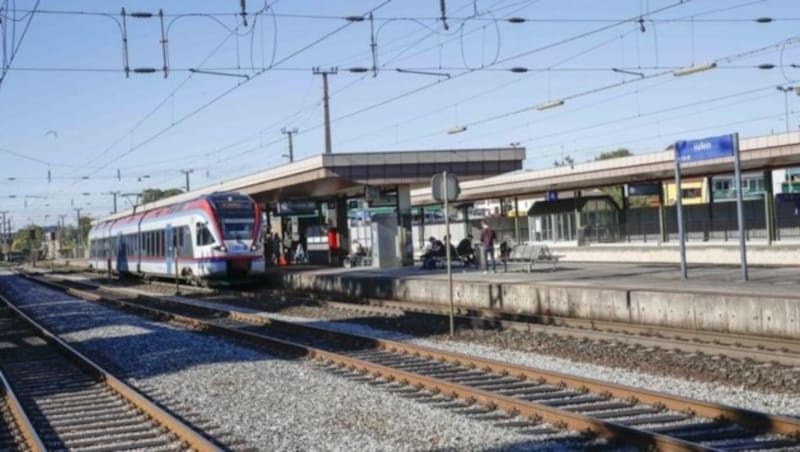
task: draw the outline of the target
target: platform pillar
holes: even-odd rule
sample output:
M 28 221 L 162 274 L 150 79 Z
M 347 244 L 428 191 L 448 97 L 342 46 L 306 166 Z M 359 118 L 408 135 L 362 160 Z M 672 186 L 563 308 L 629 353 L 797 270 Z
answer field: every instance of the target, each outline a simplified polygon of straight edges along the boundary
M 397 186 L 397 224 L 396 251 L 404 266 L 413 266 L 413 246 L 412 225 L 410 185 L 405 184 Z
M 665 195 L 664 190 L 664 184 L 662 183 L 660 187 L 659 200 L 658 220 L 659 226 L 660 240 L 662 244 L 668 242 L 668 233 L 666 227 Z
M 419 243 L 421 249 L 422 245 L 427 242 L 426 241 L 427 238 L 425 232 L 425 206 L 421 206 L 417 208 L 419 216 L 418 231 Z
M 464 236 L 465 238 L 471 235 L 471 229 L 469 215 L 469 206 L 463 206 L 461 207 L 462 211 L 462 216 L 464 223 Z
M 339 247 L 342 251 L 345 254 L 349 253 L 351 245 L 350 236 L 350 232 L 347 213 L 348 210 L 347 197 L 337 197 L 335 200 L 335 215 L 333 216 L 334 222 L 334 226 L 336 227 L 338 235 Z
M 516 245 L 520 243 L 520 234 L 519 211 L 519 206 L 518 197 L 514 196 L 514 208 L 515 214 L 514 219 L 515 241 Z
M 774 190 L 771 170 L 764 170 L 764 200 L 766 237 L 769 244 L 778 239 L 777 234 L 774 198 Z

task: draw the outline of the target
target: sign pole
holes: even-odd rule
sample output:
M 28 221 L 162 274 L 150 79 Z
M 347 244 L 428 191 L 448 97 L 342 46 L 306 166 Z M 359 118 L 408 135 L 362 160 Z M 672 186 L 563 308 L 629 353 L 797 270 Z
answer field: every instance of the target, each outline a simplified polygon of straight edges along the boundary
M 449 320 L 450 336 L 454 337 L 454 309 L 453 286 L 451 260 L 450 237 L 449 214 L 449 200 L 447 171 L 443 171 L 443 178 L 444 212 L 446 237 L 445 235 L 446 260 L 448 280 L 449 314 Z
M 685 233 L 684 228 L 682 206 L 682 192 L 681 185 L 680 162 L 680 156 L 676 150 L 675 161 L 675 183 L 676 201 L 677 217 L 679 241 L 680 253 L 680 266 L 681 276 L 683 280 L 688 279 L 687 265 L 686 260 Z
M 736 186 L 736 195 L 739 242 L 742 278 L 743 282 L 748 280 L 748 269 L 746 253 L 746 246 L 745 227 L 743 213 L 743 200 L 742 185 L 741 170 L 739 146 L 739 136 L 737 132 L 732 136 L 733 145 L 734 163 Z

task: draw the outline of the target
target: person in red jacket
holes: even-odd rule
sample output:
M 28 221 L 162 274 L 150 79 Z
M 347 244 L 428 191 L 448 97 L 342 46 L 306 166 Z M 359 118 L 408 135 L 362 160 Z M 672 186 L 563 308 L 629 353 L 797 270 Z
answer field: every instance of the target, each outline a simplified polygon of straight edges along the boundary
M 493 272 L 496 272 L 496 264 L 494 250 L 494 242 L 496 239 L 496 235 L 485 220 L 482 224 L 482 228 L 480 236 L 480 242 L 482 262 L 483 272 L 484 274 L 488 272 L 488 260 L 491 255 L 492 267 Z

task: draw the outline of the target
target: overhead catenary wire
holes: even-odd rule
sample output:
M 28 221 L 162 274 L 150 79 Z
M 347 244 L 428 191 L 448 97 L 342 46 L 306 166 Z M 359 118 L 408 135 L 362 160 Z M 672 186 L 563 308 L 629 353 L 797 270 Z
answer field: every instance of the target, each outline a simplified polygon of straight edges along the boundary
M 756 0 L 725 6 L 727 7 L 705 10 L 681 17 L 687 19 L 693 17 L 701 17 L 721 12 L 729 11 L 764 2 L 764 0 Z M 481 97 L 480 92 L 478 95 L 472 96 L 455 103 L 452 103 L 447 106 L 422 115 L 417 116 L 417 118 L 422 118 L 451 107 L 457 103 L 475 99 Z M 524 79 L 520 78 L 505 83 L 495 88 L 483 91 L 483 93 L 493 92 L 497 89 L 501 89 L 520 82 Z M 639 16 L 637 20 L 652 20 L 652 11 Z M 360 137 L 367 136 L 379 132 L 375 131 L 360 135 Z M 399 123 L 400 124 L 406 124 L 415 120 L 413 117 L 412 119 Z M 658 59 L 658 50 L 656 46 L 655 52 L 656 60 Z M 616 41 L 617 37 L 614 37 L 606 42 Z M 535 69 L 530 71 L 532 75 L 536 75 Z M 634 29 L 625 33 L 625 35 L 632 33 Z M 557 63 L 549 66 L 552 67 L 561 63 Z M 482 68 L 485 70 L 490 70 L 493 68 Z M 378 131 L 387 130 L 385 127 Z M 602 42 L 598 48 L 605 44 Z M 389 126 L 389 128 L 398 124 Z M 514 72 L 513 67 L 511 72 Z M 347 141 L 353 141 L 352 139 Z
M 172 129 L 209 107 L 239 88 L 251 82 L 271 69 L 267 68 L 257 72 L 248 79 L 241 81 L 235 85 L 219 94 L 183 116 L 170 125 L 162 129 L 121 154 L 110 162 L 105 165 L 106 168 L 111 163 L 121 159 L 153 141 Z M 350 25 L 352 22 L 347 22 L 311 42 L 277 61 L 275 65 L 283 63 L 332 36 Z M 377 9 L 392 1 L 386 0 L 370 11 Z
M 103 166 L 103 169 L 114 162 L 123 158 L 155 140 L 163 135 L 170 130 L 196 115 L 244 85 L 249 83 L 272 69 L 273 68 L 266 68 L 257 72 L 249 78 L 240 82 L 209 100 L 172 123 L 172 124 L 160 130 L 146 139 L 138 143 Z M 350 26 L 354 22 L 348 21 L 307 44 L 276 61 L 273 67 L 288 61 L 298 55 L 313 47 Z M 379 9 L 393 0 L 385 0 L 368 11 L 364 15 Z
M 516 24 L 531 23 L 535 24 L 548 23 L 613 23 L 623 19 L 615 18 L 566 17 L 545 18 L 541 17 L 512 17 L 501 20 L 489 17 L 484 17 L 474 14 L 467 16 L 458 16 L 448 15 L 447 20 L 453 22 L 459 22 L 471 20 L 487 22 L 498 21 Z M 754 17 L 731 17 L 709 18 L 695 20 L 695 22 L 720 23 L 747 23 L 751 22 L 762 23 L 800 21 L 800 16 L 775 17 L 765 16 L 756 16 Z M 345 15 L 328 15 L 301 13 L 275 13 L 276 18 L 320 20 L 341 21 L 356 21 L 361 16 Z M 194 11 L 196 12 L 167 13 L 163 16 L 172 18 L 195 17 L 238 18 L 242 13 L 234 12 Z M 38 12 L 45 15 L 107 16 L 115 13 L 99 11 L 74 10 L 43 9 Z M 382 22 L 399 20 L 412 21 L 441 21 L 441 16 L 379 16 L 375 15 L 373 20 Z M 665 18 L 655 20 L 655 22 L 679 22 L 686 23 L 690 22 L 691 18 Z M 8 12 L 27 14 L 34 10 L 28 9 L 9 9 Z M 746 2 L 750 4 L 763 3 L 764 0 Z M 723 12 L 729 9 L 727 7 L 715 10 L 715 12 Z
M 634 143 L 639 143 L 667 137 L 676 137 L 685 136 L 689 134 L 729 128 L 735 126 L 776 119 L 785 117 L 783 112 L 778 114 L 760 115 L 734 121 L 679 130 L 666 132 L 661 132 L 657 134 L 609 143 L 604 143 L 572 150 L 564 149 L 570 156 L 583 155 L 591 152 L 606 151 L 609 149 L 614 149 Z M 798 110 L 792 110 L 788 113 L 791 115 L 798 113 Z M 550 155 L 537 158 L 553 158 L 552 154 Z
M 90 172 L 90 177 L 107 168 L 113 163 L 129 155 L 148 144 L 154 141 L 169 131 L 206 109 L 242 86 L 249 83 L 270 70 L 270 68 L 266 68 L 257 72 L 248 79 L 241 81 L 204 103 L 174 121 L 169 125 L 161 129 L 147 138 L 134 145 L 114 158 L 99 166 L 100 167 Z M 302 53 L 339 32 L 349 26 L 353 22 L 347 22 L 326 33 L 320 37 L 316 39 L 283 57 L 275 63 L 276 65 L 287 61 Z M 384 6 L 393 0 L 385 0 L 369 11 L 374 11 Z
M 227 159 L 233 159 L 272 145 L 280 143 L 284 140 L 281 138 L 274 140 L 267 145 L 263 145 L 250 147 L 231 156 L 220 156 L 213 164 L 221 163 Z M 248 141 L 259 135 L 262 132 L 273 129 L 274 125 L 269 126 L 244 139 L 238 140 L 234 143 L 225 146 L 203 154 L 208 155 L 212 153 L 218 154 Z M 346 90 L 367 78 L 367 75 L 362 74 L 359 78 L 343 87 L 333 91 L 332 96 Z M 393 57 L 380 66 L 382 70 L 399 55 L 401 55 L 408 49 L 417 44 L 421 40 L 418 40 L 406 47 Z M 539 2 L 539 0 L 525 0 L 501 7 L 502 8 L 516 7 L 523 3 L 526 6 Z M 499 0 L 490 6 L 489 9 L 495 8 L 504 3 L 504 0 Z M 426 28 L 428 32 L 423 39 L 437 33 L 433 31 Z M 314 106 L 320 103 L 315 101 Z M 281 120 L 275 122 L 279 124 Z M 335 64 L 330 66 L 336 66 Z
M 383 100 L 332 119 L 332 123 L 338 122 L 367 112 L 426 90 L 438 85 L 475 72 L 474 70 L 466 70 L 446 79 L 440 79 L 430 83 L 420 86 Z M 581 33 L 577 36 L 584 37 L 607 30 L 625 23 L 638 20 L 640 16 L 637 15 L 624 22 L 618 23 L 612 26 L 605 26 Z M 572 36 L 532 50 L 524 52 L 525 56 L 550 48 L 555 47 L 561 43 L 571 42 L 578 38 Z M 649 12 L 647 16 L 666 11 L 679 6 L 685 5 L 689 1 L 680 1 Z M 321 123 L 314 126 L 305 127 L 297 134 L 300 135 L 321 128 Z M 260 147 L 253 147 L 247 149 L 232 156 L 228 156 L 228 158 L 235 158 L 258 149 Z M 273 141 L 276 144 L 282 141 L 277 139 Z
M 490 69 L 486 69 L 489 70 L 502 70 L 502 68 L 492 68 Z M 538 68 L 534 68 L 531 70 L 535 70 Z M 564 70 L 566 70 L 569 68 L 564 68 Z M 543 68 L 539 68 L 537 69 L 541 69 Z M 590 69 L 592 68 L 588 68 L 586 69 Z M 298 69 L 300 69 L 299 67 Z

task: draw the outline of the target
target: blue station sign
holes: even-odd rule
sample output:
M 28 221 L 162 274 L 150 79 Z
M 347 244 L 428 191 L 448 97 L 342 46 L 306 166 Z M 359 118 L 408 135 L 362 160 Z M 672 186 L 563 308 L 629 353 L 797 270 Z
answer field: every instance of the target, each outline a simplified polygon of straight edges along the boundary
M 734 156 L 735 135 L 723 135 L 723 136 L 711 137 L 693 140 L 682 140 L 677 142 L 675 146 L 675 157 L 678 162 L 683 163 L 700 161 L 728 157 Z

